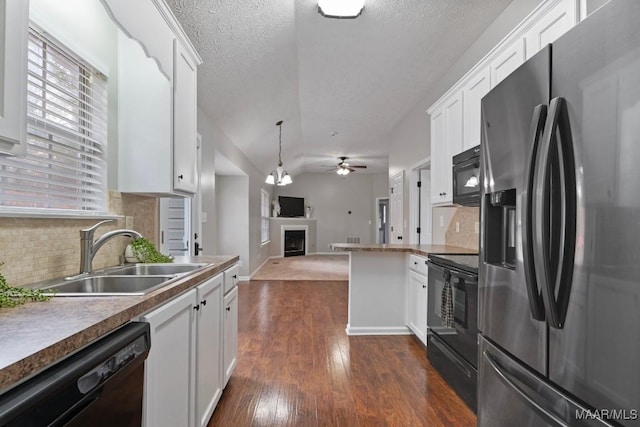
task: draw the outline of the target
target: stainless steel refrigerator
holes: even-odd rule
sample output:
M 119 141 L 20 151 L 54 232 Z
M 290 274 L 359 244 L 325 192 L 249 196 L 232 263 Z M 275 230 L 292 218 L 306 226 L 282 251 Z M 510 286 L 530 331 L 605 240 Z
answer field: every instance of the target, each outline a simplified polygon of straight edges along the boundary
M 481 173 L 482 177 L 478 320 L 479 338 L 478 426 L 639 425 L 640 397 L 640 0 L 613 0 L 529 60 L 482 99 Z

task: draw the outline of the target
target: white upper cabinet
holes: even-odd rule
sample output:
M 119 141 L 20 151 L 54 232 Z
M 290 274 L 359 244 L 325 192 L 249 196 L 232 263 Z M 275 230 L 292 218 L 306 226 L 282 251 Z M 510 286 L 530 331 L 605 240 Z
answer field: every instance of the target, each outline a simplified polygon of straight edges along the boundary
M 431 200 L 433 204 L 443 205 L 452 203 L 452 156 L 462 151 L 463 133 L 463 102 L 462 91 L 452 93 L 443 101 L 442 105 L 430 111 L 431 117 Z
M 172 172 L 173 168 L 172 145 L 172 93 L 171 82 L 159 71 L 155 61 L 147 57 L 139 43 L 120 32 L 118 40 L 118 188 L 120 192 L 163 194 L 173 192 Z
M 197 191 L 197 67 L 202 61 L 167 5 L 163 0 L 102 0 L 114 20 L 124 33 L 119 36 L 118 145 L 118 191 L 158 196 L 189 196 Z
M 173 154 L 174 158 L 173 179 L 174 189 L 189 193 L 195 193 L 197 189 L 197 67 L 195 62 L 180 41 L 176 40 L 174 54 L 174 100 L 173 121 L 174 125 L 173 142 Z
M 466 150 L 480 144 L 481 134 L 481 98 L 488 93 L 491 88 L 489 68 L 485 67 L 472 76 L 464 85 L 463 92 L 463 116 L 464 120 L 463 133 L 463 144 L 462 151 Z
M 0 16 L 0 57 L 1 61 L 0 72 L 0 154 L 24 154 L 26 150 L 26 114 L 27 70 L 27 50 L 29 7 L 29 0 L 0 0 L 0 7 L 3 12 Z
M 502 51 L 497 58 L 496 58 L 489 64 L 491 80 L 491 87 L 493 88 L 518 67 L 525 62 L 525 48 L 523 39 L 516 39 Z
M 171 81 L 173 80 L 173 64 L 174 52 L 173 41 L 175 36 L 164 17 L 158 11 L 157 2 L 153 0 L 101 0 L 112 17 L 128 37 L 136 40 L 143 44 L 147 56 L 153 58 L 157 62 L 161 72 Z
M 559 37 L 573 27 L 576 23 L 578 19 L 575 1 L 569 1 L 565 0 L 557 4 L 528 30 L 525 35 L 526 53 L 526 59 L 530 58 L 548 44 L 553 42 Z
M 481 143 L 481 98 L 545 45 L 554 41 L 577 23 L 579 11 L 584 15 L 598 7 L 607 0 L 547 0 L 541 2 L 530 14 L 459 81 L 426 111 L 431 115 L 431 200 L 434 205 L 448 205 L 452 203 L 452 156 Z

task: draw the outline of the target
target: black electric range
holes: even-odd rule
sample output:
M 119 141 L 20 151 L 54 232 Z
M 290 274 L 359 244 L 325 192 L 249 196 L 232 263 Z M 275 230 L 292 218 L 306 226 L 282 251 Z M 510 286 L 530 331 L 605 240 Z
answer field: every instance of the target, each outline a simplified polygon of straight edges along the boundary
M 427 325 L 428 329 L 427 346 L 427 356 L 431 364 L 475 413 L 477 404 L 476 387 L 477 383 L 478 349 L 477 341 L 478 285 L 478 255 L 429 255 Z

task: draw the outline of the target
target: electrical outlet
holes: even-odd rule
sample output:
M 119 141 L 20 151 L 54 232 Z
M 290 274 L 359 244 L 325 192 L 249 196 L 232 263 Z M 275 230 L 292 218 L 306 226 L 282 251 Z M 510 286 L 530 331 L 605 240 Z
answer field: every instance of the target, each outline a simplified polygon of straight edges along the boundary
M 479 222 L 475 222 L 475 233 L 478 234 L 479 234 Z
M 444 220 L 443 216 L 439 216 L 439 226 L 442 227 L 444 226 Z
M 243 266 L 243 264 L 242 260 L 239 260 L 238 262 L 238 266 L 241 267 Z
M 457 222 L 455 224 L 455 229 L 456 233 L 459 233 L 460 231 L 460 224 L 461 223 Z

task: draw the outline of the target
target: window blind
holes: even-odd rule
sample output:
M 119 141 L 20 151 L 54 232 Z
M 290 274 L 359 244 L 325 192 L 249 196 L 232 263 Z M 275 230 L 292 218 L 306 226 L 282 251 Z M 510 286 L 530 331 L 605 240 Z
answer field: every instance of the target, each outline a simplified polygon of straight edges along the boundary
M 270 232 L 269 227 L 270 200 L 269 195 L 265 190 L 261 190 L 261 242 L 264 243 L 268 241 Z
M 27 121 L 27 152 L 25 156 L 0 158 L 0 211 L 15 211 L 75 214 L 90 214 L 107 213 L 106 151 L 107 139 L 107 80 L 89 65 L 32 28 L 29 35 L 28 48 Z

